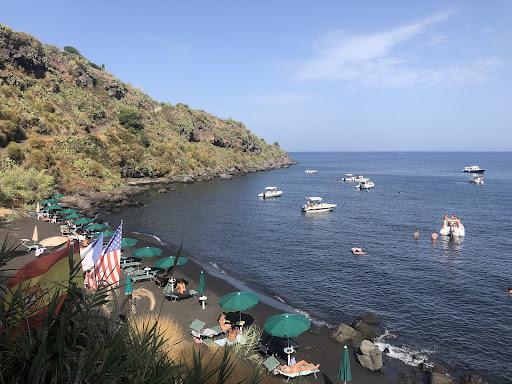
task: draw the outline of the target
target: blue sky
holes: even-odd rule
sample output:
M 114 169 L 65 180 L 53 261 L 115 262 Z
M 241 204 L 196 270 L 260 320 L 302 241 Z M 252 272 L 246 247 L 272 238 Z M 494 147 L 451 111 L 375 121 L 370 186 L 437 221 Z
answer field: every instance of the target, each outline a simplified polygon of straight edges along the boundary
M 243 121 L 250 129 L 270 142 L 277 141 L 288 150 L 512 150 L 512 2 L 507 0 L 462 2 L 458 1 L 305 1 L 291 0 L 259 1 L 50 1 L 3 2 L 0 13 L 0 21 L 19 31 L 25 31 L 50 44 L 75 46 L 92 61 L 102 65 L 121 79 L 141 88 L 158 100 L 174 103 L 182 102 L 218 115 Z

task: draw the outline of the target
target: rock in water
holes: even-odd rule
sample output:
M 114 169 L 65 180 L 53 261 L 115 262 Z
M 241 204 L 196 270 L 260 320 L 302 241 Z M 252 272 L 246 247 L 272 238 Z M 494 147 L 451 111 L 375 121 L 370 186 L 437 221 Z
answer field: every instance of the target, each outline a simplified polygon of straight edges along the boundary
M 463 375 L 460 379 L 460 384 L 485 384 L 485 382 L 480 376 L 472 374 L 467 374 L 469 375 Z
M 403 373 L 403 372 L 399 374 L 397 378 L 397 383 L 400 384 L 416 384 L 417 382 L 416 377 L 414 374 L 410 373 Z
M 434 372 L 432 372 L 430 379 L 430 384 L 453 384 L 453 380 L 449 377 L 442 373 Z
M 353 328 L 348 325 L 341 323 L 332 334 L 332 337 L 340 343 L 345 344 L 349 343 L 353 346 L 358 346 L 358 345 L 362 339 L 361 333 L 357 331 Z
M 371 341 L 367 340 L 363 340 L 360 347 L 357 355 L 357 359 L 362 366 L 372 371 L 377 371 L 383 368 L 382 354 L 378 347 L 374 345 Z

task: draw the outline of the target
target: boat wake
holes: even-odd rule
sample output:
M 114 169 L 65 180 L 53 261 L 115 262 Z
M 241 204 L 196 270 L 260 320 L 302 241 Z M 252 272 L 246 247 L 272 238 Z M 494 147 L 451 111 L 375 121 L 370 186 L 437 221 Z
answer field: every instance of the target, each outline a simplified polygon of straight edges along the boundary
M 216 270 L 220 273 L 224 275 L 228 276 L 228 273 L 217 264 L 218 263 L 213 262 L 209 262 L 209 266 L 210 265 Z
M 398 336 L 390 332 L 386 329 L 384 333 L 376 339 L 374 343 L 382 352 L 386 351 L 387 356 L 401 361 L 407 365 L 416 367 L 418 364 L 423 363 L 428 367 L 432 367 L 433 363 L 429 362 L 429 355 L 436 352 L 433 350 L 418 350 L 405 346 L 400 347 L 390 344 L 389 339 L 397 339 Z

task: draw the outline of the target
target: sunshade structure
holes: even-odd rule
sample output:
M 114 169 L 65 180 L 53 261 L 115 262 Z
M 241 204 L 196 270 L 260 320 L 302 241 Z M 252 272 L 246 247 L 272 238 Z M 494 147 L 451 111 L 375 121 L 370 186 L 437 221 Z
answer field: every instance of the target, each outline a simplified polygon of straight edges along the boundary
M 95 220 L 91 218 L 81 217 L 82 218 L 78 218 L 75 222 L 74 220 L 74 224 L 80 226 L 80 225 L 84 225 L 92 223 Z
M 109 228 L 108 225 L 104 224 L 93 223 L 86 226 L 84 229 L 91 232 L 105 231 L 106 230 Z
M 228 294 L 220 298 L 219 305 L 225 310 L 229 312 L 238 312 L 242 311 L 247 310 L 255 306 L 259 301 L 259 297 L 256 293 L 250 292 L 239 291 Z
M 127 248 L 135 246 L 138 242 L 138 240 L 137 239 L 129 238 L 122 238 L 121 245 L 122 248 Z
M 125 295 L 131 295 L 133 290 L 132 287 L 132 283 L 130 274 L 128 274 L 127 273 L 126 278 Z
M 168 269 L 176 264 L 176 266 L 181 266 L 187 263 L 188 261 L 189 260 L 185 257 L 181 256 L 180 255 L 176 263 L 176 256 L 170 256 L 159 260 L 155 263 L 155 267 L 163 269 Z
M 54 236 L 52 237 L 46 238 L 42 240 L 39 244 L 46 247 L 55 247 L 63 244 L 67 242 L 68 238 L 64 236 Z
M 49 212 L 53 211 L 57 211 L 62 210 L 62 207 L 60 205 L 56 204 L 52 205 L 49 205 L 43 209 Z
M 347 346 L 345 345 L 343 349 L 340 365 L 338 373 L 338 378 L 346 384 L 348 382 L 352 380 L 352 377 L 350 365 L 349 355 Z
M 59 213 L 65 215 L 69 215 L 74 214 L 78 212 L 76 209 L 68 208 L 64 209 Z
M 147 246 L 147 247 L 138 248 L 138 249 L 133 252 L 133 256 L 140 257 L 156 257 L 161 256 L 162 252 L 161 248 Z
M 198 291 L 199 295 L 204 296 L 205 290 L 205 278 L 204 273 L 205 272 L 201 271 L 198 285 Z
M 114 234 L 114 232 L 110 230 L 106 230 L 108 231 L 98 232 L 94 233 L 93 236 L 95 238 L 99 237 L 101 233 L 102 235 L 103 233 L 104 238 L 111 238 Z
M 64 220 L 76 220 L 81 218 L 82 216 L 81 214 L 77 213 L 73 213 L 71 214 L 70 214 L 64 217 Z
M 59 202 L 59 200 L 52 198 L 44 200 L 40 203 L 45 206 L 55 204 Z
M 54 199 L 60 200 L 61 199 L 64 197 L 64 194 L 60 193 L 56 193 L 51 197 Z
M 264 324 L 264 331 L 269 334 L 276 337 L 285 337 L 287 338 L 292 337 L 296 337 L 310 328 L 311 322 L 305 317 L 299 314 L 287 313 L 275 315 L 267 319 Z
M 34 229 L 32 237 L 32 241 L 37 242 L 38 242 L 39 237 L 38 236 L 38 230 L 36 225 L 34 228 Z

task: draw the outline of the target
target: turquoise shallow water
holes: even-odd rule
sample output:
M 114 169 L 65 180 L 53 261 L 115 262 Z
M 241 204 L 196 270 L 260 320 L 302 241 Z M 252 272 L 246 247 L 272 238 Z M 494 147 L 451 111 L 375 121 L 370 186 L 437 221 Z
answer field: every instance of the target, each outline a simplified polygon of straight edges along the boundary
M 445 364 L 457 373 L 475 371 L 485 374 L 492 382 L 512 383 L 512 299 L 504 291 L 512 284 L 512 153 L 293 153 L 300 164 L 291 168 L 254 174 L 230 180 L 176 186 L 177 192 L 147 195 L 145 207 L 125 209 L 120 214 L 127 229 L 156 234 L 163 240 L 176 243 L 183 239 L 185 248 L 203 262 L 213 264 L 257 290 L 275 297 L 323 322 L 337 324 L 370 310 L 379 314 L 388 332 L 379 340 L 382 347 L 391 346 L 392 355 L 410 363 L 416 363 L 423 359 Z M 466 229 L 466 238 L 458 244 L 440 238 L 434 245 L 430 240 L 431 230 L 440 228 L 442 215 L 454 212 L 461 217 Z M 299 211 L 307 195 L 323 196 L 326 201 L 339 204 L 334 212 L 306 216 Z M 349 171 L 373 178 L 377 186 L 370 192 L 358 192 L 354 185 L 335 181 Z M 469 176 L 461 172 L 464 166 L 477 164 L 486 169 L 486 185 L 476 186 L 468 183 Z M 256 196 L 267 185 L 275 185 L 284 191 L 283 197 L 264 201 Z M 355 257 L 349 252 L 352 246 L 364 246 L 369 253 L 368 257 Z M 417 226 L 421 231 L 420 241 L 414 241 L 411 236 Z M 307 168 L 319 169 L 318 174 L 308 175 L 303 172 Z

